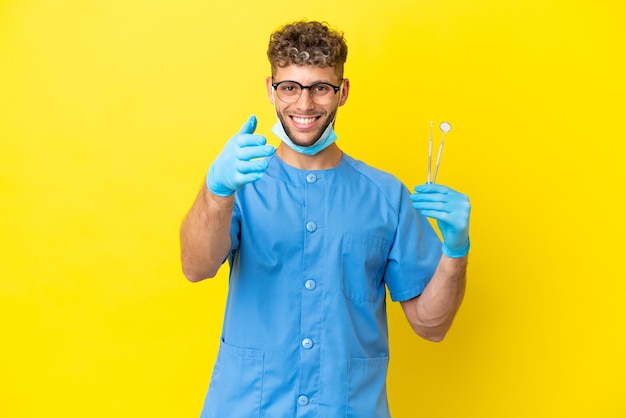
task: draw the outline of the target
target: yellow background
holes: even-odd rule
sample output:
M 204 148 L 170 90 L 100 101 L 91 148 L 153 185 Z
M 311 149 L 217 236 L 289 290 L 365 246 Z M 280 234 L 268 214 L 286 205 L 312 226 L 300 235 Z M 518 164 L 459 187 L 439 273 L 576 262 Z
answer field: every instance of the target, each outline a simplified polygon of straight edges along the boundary
M 110 0 L 2 0 L 0 12 L 0 417 L 198 417 L 217 350 L 226 290 L 226 268 L 216 280 L 191 285 L 181 276 L 177 230 L 213 158 L 252 112 L 259 116 L 259 131 L 277 146 L 269 130 L 275 119 L 265 92 L 265 77 L 270 73 L 265 53 L 269 32 L 284 23 L 303 18 L 325 20 L 346 32 L 350 52 L 345 74 L 352 82 L 351 97 L 338 114 L 339 145 L 351 155 L 397 175 L 409 188 L 426 180 L 428 121 L 451 121 L 438 181 L 468 194 L 472 201 L 472 247 L 466 300 L 447 340 L 437 345 L 415 338 L 396 304 L 390 307 L 392 357 L 388 386 L 393 417 L 626 417 L 625 268 L 624 172 L 625 108 L 623 2 L 615 1 L 478 0 L 261 2 Z

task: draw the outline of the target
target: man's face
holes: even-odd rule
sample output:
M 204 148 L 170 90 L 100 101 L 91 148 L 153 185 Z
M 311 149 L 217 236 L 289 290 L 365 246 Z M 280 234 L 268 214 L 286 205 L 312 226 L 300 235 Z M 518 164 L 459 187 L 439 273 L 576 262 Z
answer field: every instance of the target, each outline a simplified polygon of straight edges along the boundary
M 344 104 L 347 98 L 349 87 L 348 79 L 344 80 L 343 88 L 333 96 L 330 104 L 321 105 L 313 101 L 309 89 L 303 89 L 299 98 L 294 103 L 286 103 L 280 100 L 270 83 L 288 80 L 297 82 L 304 86 L 309 86 L 315 83 L 324 82 L 336 86 L 340 86 L 342 82 L 333 67 L 319 67 L 307 65 L 303 66 L 291 65 L 286 67 L 279 67 L 274 74 L 274 79 L 268 77 L 267 82 L 268 94 L 271 102 L 275 104 L 278 116 L 284 127 L 287 134 L 294 144 L 306 147 L 314 144 L 320 137 L 328 125 L 333 121 L 338 107 Z

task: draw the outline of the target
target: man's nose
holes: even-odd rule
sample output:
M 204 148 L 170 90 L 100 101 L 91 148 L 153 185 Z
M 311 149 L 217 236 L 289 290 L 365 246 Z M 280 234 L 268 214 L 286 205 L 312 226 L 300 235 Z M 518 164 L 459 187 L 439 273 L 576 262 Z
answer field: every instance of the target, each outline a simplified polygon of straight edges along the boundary
M 309 109 L 313 107 L 314 107 L 314 102 L 312 98 L 310 87 L 305 87 L 307 88 L 302 88 L 302 90 L 301 94 L 296 103 L 297 107 L 300 108 L 304 108 Z

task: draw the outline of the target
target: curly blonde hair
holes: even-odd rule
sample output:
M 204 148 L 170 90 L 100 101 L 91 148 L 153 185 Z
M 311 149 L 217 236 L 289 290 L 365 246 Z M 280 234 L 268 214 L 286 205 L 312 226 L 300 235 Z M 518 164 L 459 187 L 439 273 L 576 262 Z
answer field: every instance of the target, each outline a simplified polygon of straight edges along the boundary
M 300 21 L 283 26 L 271 35 L 267 53 L 272 69 L 272 76 L 278 68 L 293 65 L 310 65 L 322 67 L 334 67 L 338 76 L 343 77 L 343 68 L 347 58 L 347 45 L 343 34 L 331 28 L 326 22 L 306 21 Z

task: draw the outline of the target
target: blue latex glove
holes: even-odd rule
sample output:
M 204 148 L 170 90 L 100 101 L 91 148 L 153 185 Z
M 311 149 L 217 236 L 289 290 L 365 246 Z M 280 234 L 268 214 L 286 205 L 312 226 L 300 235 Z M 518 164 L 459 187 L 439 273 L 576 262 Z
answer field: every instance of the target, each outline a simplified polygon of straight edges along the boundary
M 256 116 L 252 115 L 237 134 L 230 139 L 209 169 L 206 180 L 208 189 L 217 196 L 229 196 L 246 184 L 256 181 L 262 177 L 268 165 L 265 158 L 274 154 L 275 148 L 271 145 L 266 145 L 266 138 L 258 134 L 254 134 L 257 124 Z
M 417 192 L 411 195 L 412 206 L 423 215 L 437 220 L 437 223 L 443 238 L 442 250 L 446 256 L 453 258 L 459 258 L 464 256 L 468 253 L 470 245 L 469 236 L 470 203 L 468 197 L 445 186 L 431 183 L 417 186 L 413 189 Z

